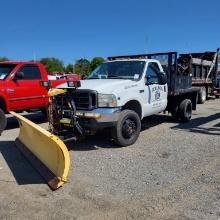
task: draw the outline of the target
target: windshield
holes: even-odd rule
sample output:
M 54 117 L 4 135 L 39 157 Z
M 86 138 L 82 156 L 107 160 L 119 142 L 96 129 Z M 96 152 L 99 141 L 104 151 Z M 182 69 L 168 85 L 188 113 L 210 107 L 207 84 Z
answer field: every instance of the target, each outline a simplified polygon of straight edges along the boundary
M 141 76 L 143 72 L 145 64 L 145 61 L 116 61 L 114 62 L 110 62 L 104 63 L 97 67 L 90 75 L 87 79 L 125 79 L 136 80 L 140 79 Z
M 0 64 L 0 80 L 2 80 L 6 79 L 8 75 L 9 75 L 16 65 L 14 64 Z

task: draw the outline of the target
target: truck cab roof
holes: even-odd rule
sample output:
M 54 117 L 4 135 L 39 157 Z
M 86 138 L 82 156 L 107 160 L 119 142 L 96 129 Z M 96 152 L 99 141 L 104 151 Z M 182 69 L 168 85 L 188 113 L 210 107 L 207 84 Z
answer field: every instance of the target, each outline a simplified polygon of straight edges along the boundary
M 42 64 L 40 62 L 28 61 L 3 61 L 1 62 L 0 63 L 3 64 L 9 64 L 22 65 L 26 64 L 33 65 L 37 65 Z
M 106 62 L 110 62 L 125 61 L 136 61 L 151 62 L 158 62 L 158 60 L 154 59 L 140 58 L 118 58 L 113 60 L 109 60 Z

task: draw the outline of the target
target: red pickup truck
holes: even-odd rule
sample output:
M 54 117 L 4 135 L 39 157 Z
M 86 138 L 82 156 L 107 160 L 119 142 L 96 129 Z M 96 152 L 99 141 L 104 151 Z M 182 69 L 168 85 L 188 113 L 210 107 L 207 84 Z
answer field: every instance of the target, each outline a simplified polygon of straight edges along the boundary
M 40 84 L 44 81 L 48 81 L 47 73 L 44 67 L 41 63 L 31 62 L 15 62 L 8 61 L 4 62 L 0 62 L 0 135 L 5 128 L 7 124 L 7 117 L 4 115 L 10 111 L 20 111 L 34 109 L 40 109 L 44 111 L 48 103 L 48 89 Z M 60 84 L 66 82 L 66 80 L 52 80 L 50 87 L 55 87 Z

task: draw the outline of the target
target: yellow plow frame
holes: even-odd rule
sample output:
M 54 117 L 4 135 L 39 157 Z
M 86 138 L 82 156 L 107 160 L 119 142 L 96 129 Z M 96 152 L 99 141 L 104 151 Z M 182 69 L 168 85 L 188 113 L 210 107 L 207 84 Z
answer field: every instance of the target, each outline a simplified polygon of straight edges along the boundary
M 9 112 L 17 119 L 19 123 L 20 128 L 20 132 L 18 137 L 15 142 L 17 146 L 32 165 L 40 174 L 46 181 L 50 187 L 54 190 L 62 186 L 66 182 L 68 173 L 70 165 L 70 158 L 68 150 L 65 144 L 56 136 L 39 126 L 29 120 L 18 114 L 14 112 Z

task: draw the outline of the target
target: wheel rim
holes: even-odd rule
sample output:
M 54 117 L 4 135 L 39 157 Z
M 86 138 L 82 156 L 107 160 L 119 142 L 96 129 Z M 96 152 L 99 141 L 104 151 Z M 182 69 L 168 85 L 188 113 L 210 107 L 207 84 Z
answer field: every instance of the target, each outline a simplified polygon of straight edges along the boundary
M 125 120 L 122 125 L 122 136 L 127 139 L 130 139 L 137 130 L 136 124 L 135 121 L 129 118 Z

